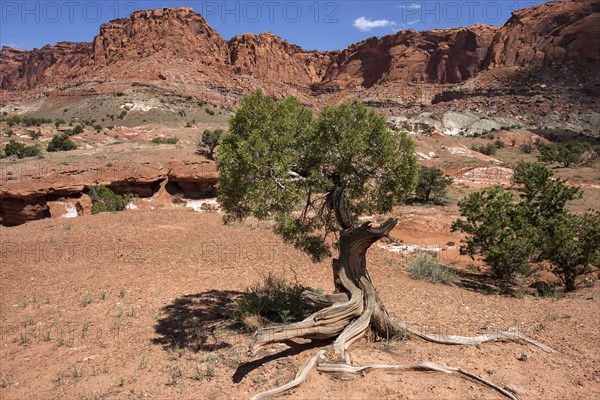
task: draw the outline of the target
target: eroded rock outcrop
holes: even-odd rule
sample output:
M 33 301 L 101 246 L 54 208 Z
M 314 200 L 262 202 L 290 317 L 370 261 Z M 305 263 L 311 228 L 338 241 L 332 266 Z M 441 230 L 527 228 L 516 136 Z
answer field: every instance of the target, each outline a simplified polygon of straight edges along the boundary
M 257 86 L 262 86 L 272 95 L 283 96 L 292 92 L 310 104 L 322 94 L 342 91 L 347 94 L 358 88 L 376 88 L 391 83 L 408 85 L 417 83 L 449 84 L 462 82 L 486 70 L 498 67 L 517 67 L 563 65 L 579 70 L 594 71 L 600 66 L 600 2 L 596 0 L 578 0 L 565 2 L 552 2 L 514 12 L 512 18 L 502 27 L 479 26 L 419 32 L 409 30 L 381 37 L 374 37 L 352 45 L 343 51 L 323 52 L 305 50 L 270 33 L 238 35 L 227 41 L 191 8 L 160 9 L 134 12 L 129 17 L 115 20 L 103 25 L 92 43 L 62 43 L 28 51 L 4 47 L 0 53 L 0 90 L 9 91 L 15 96 L 24 95 L 23 91 L 84 82 L 128 82 L 149 81 L 187 91 L 202 90 L 211 85 L 223 92 L 246 92 Z M 369 97 L 388 96 L 383 87 L 380 93 L 369 92 Z M 339 101 L 338 96 L 324 101 Z
M 72 168 L 49 165 L 30 167 L 23 167 L 11 175 L 14 179 L 1 181 L 0 190 L 0 224 L 7 226 L 19 225 L 28 221 L 50 217 L 58 217 L 87 215 L 91 213 L 91 201 L 87 193 L 89 187 L 98 184 L 106 186 L 118 194 L 133 193 L 142 198 L 152 197 L 166 181 L 178 186 L 180 192 L 191 197 L 213 196 L 218 176 L 214 162 L 205 160 L 194 161 L 173 161 L 165 164 L 141 161 L 127 164 L 122 167 L 109 168 L 104 165 L 88 165 L 84 168 Z
M 513 12 L 511 17 L 495 36 L 489 50 L 484 67 L 506 66 L 510 67 L 514 66 L 539 67 L 554 65 L 563 65 L 582 69 L 597 68 L 600 63 L 600 3 L 596 0 L 576 0 L 572 1 L 557 1 L 545 3 L 539 6 Z

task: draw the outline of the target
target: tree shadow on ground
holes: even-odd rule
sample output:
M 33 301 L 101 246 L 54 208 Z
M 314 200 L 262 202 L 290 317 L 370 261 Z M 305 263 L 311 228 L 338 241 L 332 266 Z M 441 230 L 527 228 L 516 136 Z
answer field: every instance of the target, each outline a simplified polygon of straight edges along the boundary
M 471 291 L 488 295 L 513 295 L 514 291 L 507 283 L 503 283 L 486 274 L 470 272 L 451 268 L 456 274 L 458 278 L 455 285 L 461 288 Z
M 220 329 L 228 329 L 234 326 L 231 313 L 235 300 L 242 293 L 234 291 L 223 291 L 211 290 L 203 293 L 187 295 L 177 298 L 173 303 L 162 308 L 162 317 L 158 320 L 155 330 L 159 337 L 153 339 L 153 343 L 162 345 L 166 348 L 183 348 L 194 351 L 213 351 L 232 346 L 222 339 L 226 338 L 216 332 Z
M 282 358 L 299 354 L 303 352 L 317 347 L 321 347 L 332 342 L 329 340 L 312 340 L 308 343 L 297 343 L 291 340 L 287 340 L 282 342 L 289 346 L 288 348 L 277 353 L 265 355 L 264 357 L 244 363 L 240 364 L 232 377 L 233 383 L 238 383 L 242 381 L 244 377 L 252 371 L 271 361 Z

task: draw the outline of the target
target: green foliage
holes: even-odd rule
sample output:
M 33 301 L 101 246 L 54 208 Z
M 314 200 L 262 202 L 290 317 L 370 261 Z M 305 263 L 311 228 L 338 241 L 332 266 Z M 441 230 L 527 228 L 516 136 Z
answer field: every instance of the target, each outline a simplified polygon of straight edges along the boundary
M 75 142 L 71 140 L 67 134 L 56 134 L 51 140 L 47 147 L 47 152 L 68 151 L 73 150 L 77 148 L 77 146 Z
M 94 128 L 98 134 L 102 129 L 102 126 L 98 124 L 94 126 Z
M 12 137 L 14 135 L 14 131 L 13 130 L 9 128 L 10 129 L 8 129 L 3 133 L 8 137 Z
M 212 116 L 216 115 L 215 114 L 215 111 L 212 109 L 208 107 L 206 107 L 205 110 L 206 113 Z
M 20 124 L 26 127 L 35 126 L 40 126 L 44 123 L 52 123 L 52 120 L 45 118 L 41 118 L 25 116 L 22 117 L 17 115 L 18 116 L 12 116 L 7 118 L 7 124 L 11 127 L 15 125 L 19 125 Z
M 221 143 L 221 138 L 224 134 L 224 130 L 219 128 L 214 130 L 204 130 L 201 141 L 198 143 L 199 151 L 204 154 L 210 159 L 214 159 L 214 151 L 217 146 Z
M 491 156 L 495 154 L 497 149 L 495 145 L 493 144 L 482 145 L 478 146 L 476 144 L 472 145 L 472 150 L 481 153 L 485 155 Z
M 20 159 L 24 158 L 37 156 L 41 153 L 41 149 L 37 146 L 26 146 L 25 144 L 12 140 L 4 146 L 4 154 L 6 157 L 15 156 Z
M 495 277 L 502 279 L 507 279 L 518 273 L 525 275 L 530 272 L 529 263 L 535 255 L 535 244 L 531 237 L 520 235 L 520 230 L 524 227 L 525 217 L 522 209 L 515 206 L 513 194 L 498 187 L 473 193 L 463 199 L 458 203 L 461 214 L 467 220 L 458 220 L 453 223 L 452 230 L 466 233 L 468 237 L 461 249 L 461 254 L 467 254 L 472 257 L 476 254 L 481 254 L 485 262 L 489 264 Z
M 447 267 L 438 263 L 430 254 L 420 251 L 422 252 L 417 252 L 411 263 L 408 271 L 413 279 L 423 279 L 435 283 L 452 284 L 457 280 L 456 273 Z
M 446 193 L 446 188 L 452 183 L 453 179 L 445 176 L 443 170 L 437 167 L 433 167 L 421 166 L 419 172 L 419 177 L 416 189 L 416 196 L 422 199 L 426 202 L 430 201 L 430 199 L 434 199 L 438 201 L 444 201 Z
M 552 163 L 556 162 L 566 168 L 573 166 L 574 167 L 588 165 L 598 158 L 598 149 L 593 148 L 588 142 L 578 142 L 572 141 L 569 142 L 558 144 L 539 145 L 540 154 L 537 160 L 546 163 Z
M 154 144 L 175 144 L 179 141 L 178 140 L 177 138 L 170 138 L 156 137 L 152 139 L 151 140 L 150 142 Z
M 78 124 L 73 129 L 73 133 L 74 135 L 83 133 L 84 131 L 84 130 L 83 126 Z
M 39 129 L 34 131 L 32 130 L 27 130 L 27 134 L 33 139 L 39 139 L 41 136 L 41 132 Z
M 127 115 L 127 111 L 125 110 L 123 110 L 117 118 L 122 120 Z
M 494 146 L 498 149 L 500 149 L 505 147 L 505 142 L 500 139 L 496 139 L 494 143 Z
M 127 204 L 136 195 L 130 194 L 120 195 L 116 194 L 110 189 L 101 185 L 97 185 L 89 188 L 89 195 L 92 201 L 92 214 L 103 212 L 121 211 L 124 210 Z
M 459 202 L 460 214 L 467 219 L 453 222 L 452 230 L 466 233 L 468 237 L 461 249 L 461 253 L 471 255 L 480 254 L 490 266 L 494 275 L 499 278 L 507 279 L 517 274 L 527 275 L 530 271 L 530 264 L 534 262 L 548 263 L 553 271 L 563 282 L 566 290 L 574 290 L 576 277 L 590 271 L 592 267 L 600 265 L 600 256 L 597 244 L 600 240 L 600 219 L 598 214 L 575 215 L 566 210 L 567 202 L 581 196 L 580 189 L 566 185 L 564 180 L 552 178 L 552 172 L 545 166 L 533 163 L 518 163 L 513 181 L 524 184 L 523 193 L 517 202 L 512 193 L 499 187 L 473 193 Z
M 61 124 L 64 125 L 66 123 L 64 119 L 60 118 L 62 119 L 56 119 L 54 123 L 55 127 L 58 129 Z
M 592 271 L 593 266 L 600 267 L 600 214 L 596 212 L 583 215 L 562 214 L 558 215 L 548 222 L 546 251 L 545 256 L 552 266 L 552 271 L 563 283 L 567 291 L 575 290 L 577 277 Z
M 236 301 L 233 312 L 235 320 L 250 329 L 255 329 L 254 323 L 261 320 L 276 323 L 288 323 L 301 320 L 316 310 L 307 305 L 302 299 L 301 295 L 303 291 L 307 289 L 297 283 L 291 284 L 284 279 L 270 274 L 265 277 L 263 282 L 255 285 L 247 289 L 245 293 Z
M 266 96 L 258 90 L 244 98 L 229 122 L 229 130 L 223 137 L 217 160 L 220 176 L 219 200 L 226 212 L 226 221 L 239 220 L 251 216 L 261 219 L 274 218 L 276 233 L 317 260 L 330 255 L 330 248 L 326 239 L 327 234 L 340 229 L 334 214 L 327 204 L 326 195 L 336 187 L 342 186 L 348 202 L 348 209 L 353 218 L 367 213 L 386 212 L 415 188 L 418 167 L 413 143 L 406 134 L 395 133 L 388 130 L 385 119 L 360 103 L 325 107 L 318 119 L 313 119 L 312 112 L 292 96 L 280 102 Z

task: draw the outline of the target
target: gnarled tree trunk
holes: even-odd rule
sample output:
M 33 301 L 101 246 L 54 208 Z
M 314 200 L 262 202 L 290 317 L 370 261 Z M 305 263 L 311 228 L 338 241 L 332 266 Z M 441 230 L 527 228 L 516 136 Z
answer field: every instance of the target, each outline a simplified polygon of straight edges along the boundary
M 384 237 L 390 237 L 390 233 L 398 221 L 390 218 L 378 227 L 373 227 L 369 221 L 358 227 L 354 227 L 348 214 L 342 187 L 336 186 L 329 196 L 329 206 L 336 214 L 338 222 L 342 228 L 339 244 L 339 258 L 333 260 L 333 276 L 335 288 L 335 294 L 322 294 L 312 291 L 306 291 L 303 295 L 305 301 L 324 308 L 300 322 L 260 329 L 255 334 L 251 342 L 249 350 L 252 355 L 267 344 L 295 338 L 324 339 L 336 337 L 333 346 L 337 363 L 318 362 L 317 358 L 323 358 L 323 349 L 314 355 L 298 373 L 293 381 L 281 387 L 257 395 L 253 399 L 265 398 L 282 392 L 300 384 L 306 377 L 309 369 L 317 363 L 317 370 L 353 373 L 364 369 L 429 370 L 458 374 L 475 380 L 497 390 L 511 399 L 516 399 L 511 394 L 486 380 L 462 370 L 429 363 L 420 363 L 412 365 L 379 365 L 360 367 L 351 365 L 348 348 L 370 328 L 383 339 L 410 334 L 433 342 L 458 345 L 474 345 L 489 341 L 525 341 L 552 353 L 554 350 L 516 332 L 500 332 L 471 337 L 465 337 L 450 335 L 430 335 L 415 331 L 403 324 L 396 323 L 388 314 L 373 285 L 366 266 L 366 253 L 372 244 Z

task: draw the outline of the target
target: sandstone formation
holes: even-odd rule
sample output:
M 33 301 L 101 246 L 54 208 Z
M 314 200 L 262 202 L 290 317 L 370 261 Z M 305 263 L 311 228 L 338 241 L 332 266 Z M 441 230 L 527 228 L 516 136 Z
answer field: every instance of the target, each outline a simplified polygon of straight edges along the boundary
M 485 67 L 505 66 L 536 67 L 556 65 L 562 65 L 585 69 L 598 68 L 600 61 L 600 2 L 588 0 L 578 0 L 574 1 L 561 1 L 546 3 L 539 6 L 513 12 L 512 16 L 495 36 L 484 63 Z
M 70 212 L 79 215 L 87 215 L 91 213 L 91 200 L 86 193 L 90 186 L 101 184 L 120 194 L 133 193 L 141 197 L 152 197 L 163 186 L 170 184 L 187 197 L 199 197 L 214 194 L 214 188 L 217 182 L 217 171 L 213 161 L 197 160 L 195 161 L 173 161 L 166 164 L 145 162 L 138 162 L 127 165 L 118 171 L 107 170 L 102 164 L 88 166 L 84 169 L 56 168 L 49 166 L 42 168 L 23 168 L 17 179 L 4 181 L 0 187 L 0 224 L 7 226 L 19 225 L 29 221 L 49 217 L 61 217 Z
M 543 67 L 557 64 L 571 66 L 578 70 L 593 71 L 599 67 L 600 26 L 600 2 L 596 0 L 578 0 L 566 2 L 551 2 L 515 12 L 503 27 L 481 26 L 419 32 L 409 30 L 382 37 L 374 37 L 350 46 L 346 50 L 329 52 L 307 51 L 269 33 L 238 35 L 226 41 L 198 14 L 190 8 L 164 9 L 133 12 L 129 17 L 115 20 L 103 25 L 92 43 L 62 43 L 28 51 L 4 47 L 0 52 L 0 89 L 7 100 L 26 94 L 21 91 L 53 89 L 61 85 L 76 85 L 86 82 L 98 82 L 108 85 L 112 82 L 150 81 L 201 97 L 206 86 L 238 95 L 259 85 L 278 97 L 293 93 L 301 97 L 304 102 L 318 104 L 321 100 L 318 95 L 376 87 L 388 84 L 410 84 L 414 83 L 451 84 L 463 82 L 486 70 L 502 67 Z

